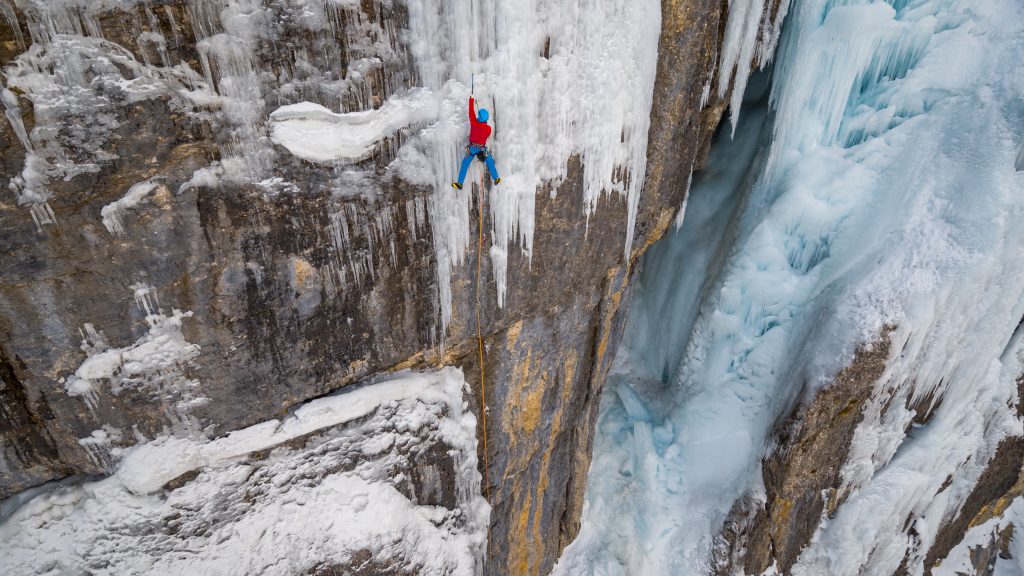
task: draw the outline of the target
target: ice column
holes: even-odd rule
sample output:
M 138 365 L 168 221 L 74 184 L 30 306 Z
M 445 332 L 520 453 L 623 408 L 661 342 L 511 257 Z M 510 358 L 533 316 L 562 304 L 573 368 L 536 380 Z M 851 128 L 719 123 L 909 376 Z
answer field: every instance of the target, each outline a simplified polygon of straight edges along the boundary
M 500 306 L 505 303 L 507 250 L 515 243 L 529 259 L 532 255 L 535 195 L 547 186 L 555 187 L 566 177 L 568 159 L 577 155 L 583 164 L 584 195 L 581 216 L 590 215 L 605 192 L 623 196 L 629 209 L 623 249 L 630 250 L 635 217 L 646 166 L 646 148 L 660 31 L 660 3 L 653 0 L 593 2 L 538 0 L 516 3 L 462 0 L 441 4 L 420 0 L 407 0 L 410 16 L 410 48 L 421 84 L 436 91 L 452 79 L 466 86 L 475 72 L 478 104 L 491 110 L 494 135 L 490 143 L 503 183 L 489 192 L 492 240 L 491 253 Z M 450 266 L 458 265 L 468 244 L 470 194 L 451 191 L 449 185 L 462 154 L 465 134 L 464 99 L 469 91 L 453 91 L 456 126 L 444 128 L 429 152 L 435 191 L 430 207 L 438 260 L 443 325 L 450 320 Z M 468 180 L 478 179 L 475 166 Z
M 254 62 L 254 52 L 257 41 L 270 36 L 270 14 L 257 0 L 191 0 L 188 7 L 196 37 L 196 46 L 207 83 L 221 98 L 222 113 L 229 124 L 227 137 L 220 141 L 225 158 L 222 162 L 228 178 L 257 178 L 272 166 L 273 153 L 266 136 L 263 111 L 264 103 L 259 78 Z

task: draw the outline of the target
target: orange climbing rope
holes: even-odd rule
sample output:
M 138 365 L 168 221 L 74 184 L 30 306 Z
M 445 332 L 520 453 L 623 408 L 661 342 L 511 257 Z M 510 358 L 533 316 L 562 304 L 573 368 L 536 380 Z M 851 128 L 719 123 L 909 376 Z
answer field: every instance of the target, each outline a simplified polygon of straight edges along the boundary
M 481 169 L 478 190 L 478 236 L 477 259 L 476 296 L 476 318 L 480 376 L 480 409 L 482 421 L 484 465 L 484 491 L 485 499 L 490 503 L 489 492 L 489 468 L 487 442 L 487 412 L 484 355 L 484 347 L 481 324 L 481 273 L 483 242 L 484 202 L 483 174 Z M 488 550 L 490 533 L 488 526 Z

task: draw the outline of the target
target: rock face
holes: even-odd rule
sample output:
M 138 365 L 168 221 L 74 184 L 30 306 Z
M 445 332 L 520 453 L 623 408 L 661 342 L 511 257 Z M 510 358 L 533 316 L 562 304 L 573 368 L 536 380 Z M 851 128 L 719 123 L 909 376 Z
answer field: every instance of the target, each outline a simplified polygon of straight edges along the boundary
M 748 497 L 737 502 L 718 540 L 715 574 L 760 574 L 772 567 L 782 574 L 788 574 L 823 523 L 836 516 L 852 489 L 844 483 L 843 467 L 851 457 L 858 426 L 862 424 L 870 401 L 877 393 L 891 359 L 891 326 L 874 343 L 860 347 L 853 361 L 836 376 L 835 380 L 804 403 L 797 406 L 777 433 L 774 447 L 761 463 L 765 493 L 763 499 Z M 911 552 L 916 549 L 925 574 L 930 574 L 964 541 L 970 530 L 1003 516 L 1015 499 L 1024 494 L 1024 438 L 1012 435 L 1000 442 L 954 516 L 944 519 L 927 548 L 912 545 L 894 575 L 912 574 L 908 567 Z M 998 553 L 1009 559 L 1008 544 L 1015 529 L 1011 519 L 1005 527 L 998 523 L 986 545 L 970 547 L 968 554 L 974 575 L 992 574 Z M 927 395 L 905 407 L 913 416 L 911 426 L 926 425 L 937 407 Z M 915 531 L 915 514 L 906 515 L 903 529 L 919 544 Z M 890 396 L 881 411 L 900 410 L 898 395 Z M 1018 379 L 1017 417 L 1024 416 L 1024 409 L 1019 401 L 1024 379 Z M 954 477 L 949 475 L 938 490 L 939 494 L 949 489 Z
M 618 342 L 634 262 L 669 227 L 725 106 L 726 92 L 702 106 L 702 94 L 715 80 L 724 27 L 723 3 L 709 0 L 664 3 L 646 177 L 630 254 L 622 255 L 628 207 L 620 196 L 604 196 L 589 217 L 580 208 L 587 196 L 579 157 L 566 158 L 566 177 L 554 188 L 537 190 L 533 258 L 510 251 L 503 307 L 498 306 L 491 260 L 472 249 L 451 270 L 451 318 L 443 327 L 431 188 L 407 181 L 388 169 L 412 129 L 402 129 L 378 143 L 369 159 L 337 168 L 303 162 L 269 143 L 264 132 L 267 115 L 277 106 L 309 99 L 342 111 L 374 109 L 394 93 L 418 84 L 408 45 L 409 12 L 403 2 L 251 2 L 121 1 L 99 3 L 0 1 L 0 59 L 4 63 L 7 122 L 0 124 L 0 208 L 0 407 L 0 497 L 70 474 L 109 474 L 116 460 L 89 438 L 109 438 L 114 448 L 169 432 L 218 436 L 274 417 L 304 402 L 374 375 L 403 368 L 462 367 L 475 397 L 467 399 L 477 412 L 482 379 L 487 398 L 486 491 L 492 507 L 487 573 L 545 574 L 578 529 L 598 399 Z M 247 167 L 267 175 L 255 182 L 236 175 Z M 316 573 L 331 574 L 356 568 L 324 564 Z M 477 313 L 485 352 L 483 365 L 478 361 Z M 775 20 L 779 3 L 769 3 L 763 18 Z M 249 36 L 240 21 L 269 33 Z M 477 246 L 478 227 L 471 225 L 469 246 Z M 410 566 L 374 567 L 397 573 Z
M 861 422 L 864 406 L 885 369 L 890 350 L 888 331 L 880 341 L 859 350 L 853 362 L 837 375 L 834 382 L 814 397 L 809 403 L 794 410 L 778 435 L 777 446 L 763 461 L 763 474 L 766 496 L 763 505 L 741 499 L 734 508 L 734 520 L 728 522 L 723 534 L 730 556 L 719 558 L 718 574 L 730 574 L 740 567 L 748 574 L 761 574 L 774 564 L 781 573 L 789 573 L 803 547 L 811 540 L 823 515 L 833 515 L 845 498 L 842 485 L 841 469 L 849 454 L 857 425 Z

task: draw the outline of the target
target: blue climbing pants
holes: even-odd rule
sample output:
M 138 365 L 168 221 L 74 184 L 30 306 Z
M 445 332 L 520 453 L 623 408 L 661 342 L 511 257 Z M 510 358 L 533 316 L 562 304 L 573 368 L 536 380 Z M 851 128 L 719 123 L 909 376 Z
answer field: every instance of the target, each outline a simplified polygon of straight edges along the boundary
M 474 157 L 475 156 L 486 164 L 492 180 L 497 180 L 499 177 L 492 157 L 485 147 L 470 144 L 467 148 L 467 154 L 462 162 L 458 178 L 458 182 L 460 186 L 464 183 L 466 175 Z

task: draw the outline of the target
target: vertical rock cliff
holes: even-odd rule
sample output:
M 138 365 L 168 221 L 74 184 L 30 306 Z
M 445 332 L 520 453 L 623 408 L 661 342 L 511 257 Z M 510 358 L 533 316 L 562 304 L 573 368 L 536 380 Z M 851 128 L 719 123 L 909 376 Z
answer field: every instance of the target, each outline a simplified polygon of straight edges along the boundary
M 0 41 L 6 122 L 0 123 L 0 258 L 1 496 L 71 475 L 109 475 L 154 447 L 185 437 L 199 446 L 166 453 L 171 461 L 189 454 L 224 454 L 207 445 L 275 422 L 285 427 L 315 399 L 395 371 L 460 367 L 465 377 L 465 400 L 477 416 L 478 465 L 490 506 L 489 541 L 481 569 L 494 574 L 546 574 L 578 530 L 599 398 L 620 338 L 635 262 L 672 224 L 728 101 L 743 92 L 751 68 L 768 62 L 784 13 L 775 1 L 608 2 L 596 7 L 544 0 L 533 3 L 310 0 L 106 0 L 102 2 L 0 0 Z M 467 485 L 465 444 L 456 460 L 440 456 L 455 440 L 423 440 L 416 457 L 394 448 L 395 468 L 374 471 L 374 482 L 390 483 L 415 506 L 432 502 L 453 510 L 445 535 L 464 534 L 469 557 L 484 549 L 472 528 L 477 509 L 471 494 L 445 495 L 452 484 Z M 259 514 L 258 508 L 235 509 L 253 493 L 294 482 L 272 465 L 275 446 L 300 463 L 328 449 L 312 431 L 239 446 L 233 455 L 259 474 L 220 496 L 237 519 Z M 494 188 L 474 171 L 463 193 L 448 187 L 461 152 L 465 98 L 474 74 L 476 93 L 494 113 L 493 145 L 504 182 Z M 345 560 L 303 558 L 281 570 L 415 573 L 426 566 L 422 551 L 381 557 L 370 547 L 346 552 Z M 131 493 L 169 493 L 171 504 L 217 484 L 228 460 L 206 455 L 179 475 L 157 475 Z M 341 417 L 316 424 L 317 434 L 380 434 L 395 424 L 360 428 Z M 198 535 L 224 518 L 191 515 L 186 524 Z M 345 462 L 302 480 L 323 488 Z M 467 569 L 463 558 L 428 565 L 441 572 Z M 151 502 L 160 527 L 178 513 Z M 195 545 L 187 530 L 167 547 Z M 84 488 L 87 502 L 113 487 Z M 433 416 L 455 418 L 451 402 Z M 98 566 L 110 552 L 93 549 Z

